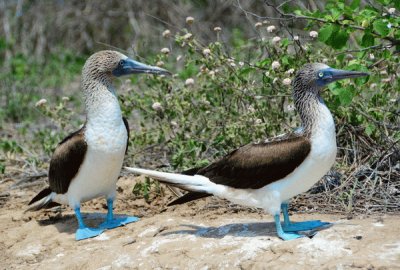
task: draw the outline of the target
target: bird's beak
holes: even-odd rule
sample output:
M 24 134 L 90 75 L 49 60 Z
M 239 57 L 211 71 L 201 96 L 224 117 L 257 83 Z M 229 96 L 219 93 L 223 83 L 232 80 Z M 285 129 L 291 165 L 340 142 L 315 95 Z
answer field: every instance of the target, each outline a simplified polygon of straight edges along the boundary
M 356 71 L 341 70 L 337 69 L 330 68 L 327 73 L 330 75 L 325 76 L 324 80 L 327 80 L 327 82 L 331 82 L 344 79 L 351 78 L 356 78 L 365 76 L 369 76 L 369 73 Z
M 147 65 L 133 60 L 129 58 L 122 60 L 119 62 L 118 67 L 113 70 L 113 75 L 118 77 L 124 75 L 143 73 L 148 73 L 160 75 L 170 75 L 172 74 L 168 71 L 164 69 L 154 66 Z

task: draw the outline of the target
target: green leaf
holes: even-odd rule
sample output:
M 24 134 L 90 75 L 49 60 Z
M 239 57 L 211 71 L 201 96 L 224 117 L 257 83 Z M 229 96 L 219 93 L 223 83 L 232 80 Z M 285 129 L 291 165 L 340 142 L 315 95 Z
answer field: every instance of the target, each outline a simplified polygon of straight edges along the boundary
M 354 10 L 360 6 L 360 0 L 353 0 L 353 1 L 350 6 L 351 9 Z
M 392 1 L 392 3 L 393 3 L 395 8 L 398 9 L 400 9 L 400 1 L 396 0 Z
M 335 89 L 335 93 L 338 97 L 341 105 L 343 106 L 347 106 L 347 105 L 351 104 L 352 100 L 354 96 L 353 91 L 352 92 L 350 88 L 349 89 L 341 88 L 337 88 L 339 89 Z
M 349 35 L 346 30 L 341 30 L 331 36 L 329 45 L 336 49 L 340 49 L 344 47 L 348 41 Z
M 240 70 L 240 75 L 243 76 L 244 76 L 254 71 L 255 69 L 252 67 L 246 67 Z
M 386 36 L 388 35 L 390 30 L 387 25 L 388 23 L 380 20 L 376 20 L 375 22 L 374 20 L 373 27 L 374 31 L 381 35 L 382 36 Z
M 365 129 L 365 133 L 369 136 L 372 135 L 372 134 L 375 130 L 376 129 L 375 125 L 371 124 L 368 124 Z
M 374 45 L 375 43 L 375 39 L 373 35 L 367 32 L 366 31 L 362 38 L 361 42 L 361 46 L 365 47 L 369 47 Z
M 331 36 L 333 32 L 334 28 L 332 24 L 326 24 L 328 25 L 324 25 L 319 31 L 318 37 L 321 42 L 326 42 Z

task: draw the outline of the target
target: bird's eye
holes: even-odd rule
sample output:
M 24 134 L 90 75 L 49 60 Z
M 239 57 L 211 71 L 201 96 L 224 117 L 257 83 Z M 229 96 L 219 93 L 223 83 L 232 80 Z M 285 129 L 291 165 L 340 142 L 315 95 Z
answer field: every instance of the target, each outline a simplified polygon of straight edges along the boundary
M 124 63 L 124 60 L 120 60 L 118 64 L 118 65 L 122 67 Z
M 325 73 L 321 72 L 317 75 L 321 78 L 325 75 L 323 74 Z

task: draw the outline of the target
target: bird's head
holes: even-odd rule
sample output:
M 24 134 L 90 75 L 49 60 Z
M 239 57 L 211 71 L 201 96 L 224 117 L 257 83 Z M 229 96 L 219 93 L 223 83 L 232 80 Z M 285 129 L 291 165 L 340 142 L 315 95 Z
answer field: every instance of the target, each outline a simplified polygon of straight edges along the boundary
M 328 66 L 322 63 L 313 63 L 304 65 L 298 73 L 297 73 L 292 86 L 304 89 L 319 89 L 335 81 L 350 78 L 356 78 L 370 75 L 366 72 L 352 71 L 335 69 Z
M 161 75 L 164 74 L 171 74 L 167 70 L 157 67 L 144 64 L 133 60 L 129 58 L 123 54 L 116 51 L 108 50 L 103 50 L 95 53 L 88 58 L 83 69 L 83 73 L 90 77 L 97 76 L 101 76 L 118 77 L 124 75 L 134 74 L 141 73 L 148 73 Z

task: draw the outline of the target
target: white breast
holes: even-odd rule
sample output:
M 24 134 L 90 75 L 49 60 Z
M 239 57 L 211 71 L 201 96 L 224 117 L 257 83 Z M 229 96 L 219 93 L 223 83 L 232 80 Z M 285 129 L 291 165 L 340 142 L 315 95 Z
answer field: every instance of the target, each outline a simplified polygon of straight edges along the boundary
M 121 113 L 118 102 L 112 101 L 103 103 L 100 109 L 99 108 L 95 114 L 89 115 L 85 131 L 85 139 L 88 146 L 84 161 L 78 173 L 71 183 L 66 196 L 71 207 L 76 207 L 82 202 L 101 196 L 105 196 L 109 198 L 115 197 L 116 184 L 122 165 L 127 143 L 127 131 L 122 119 Z

